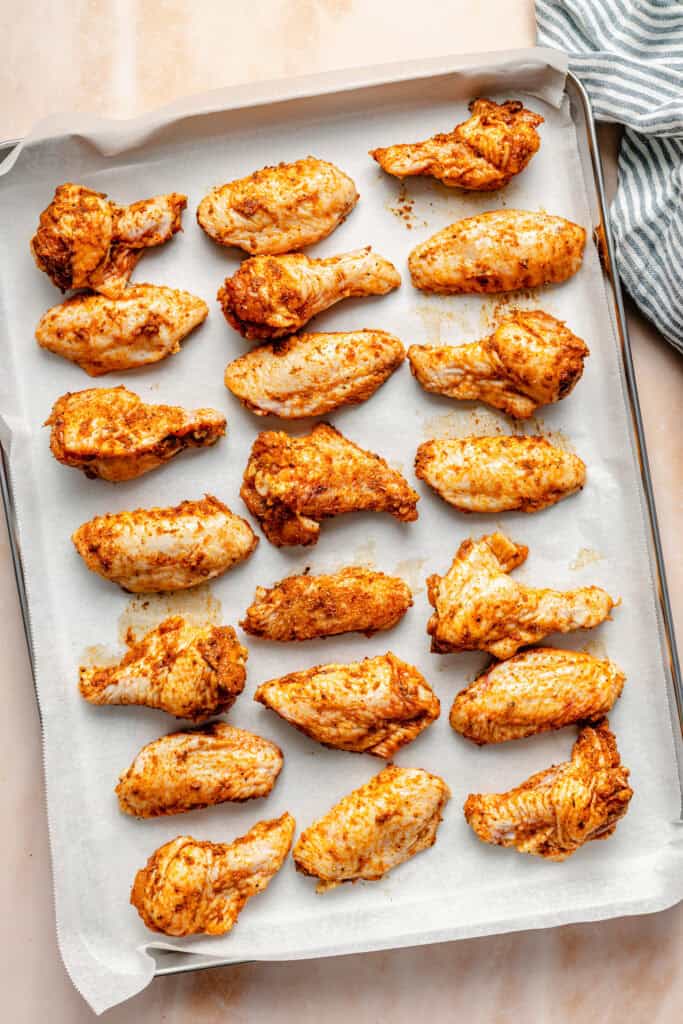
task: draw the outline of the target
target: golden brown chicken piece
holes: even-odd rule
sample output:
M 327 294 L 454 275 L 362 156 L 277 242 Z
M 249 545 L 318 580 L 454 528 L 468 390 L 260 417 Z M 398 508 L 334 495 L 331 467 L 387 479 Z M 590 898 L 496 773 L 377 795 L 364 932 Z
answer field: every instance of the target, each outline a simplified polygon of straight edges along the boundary
M 520 647 L 537 642 L 550 633 L 592 628 L 607 619 L 616 602 L 600 587 L 586 587 L 564 592 L 529 587 L 514 581 L 507 574 L 525 561 L 529 550 L 498 532 L 476 540 L 466 539 L 461 544 L 446 576 L 431 575 L 427 581 L 429 600 L 435 610 L 428 622 L 427 631 L 432 637 L 432 651 L 440 653 L 481 649 L 500 659 L 510 658 Z
M 563 861 L 588 841 L 607 838 L 613 834 L 619 819 L 625 815 L 633 792 L 628 783 L 629 771 L 622 765 L 614 736 L 604 719 L 599 725 L 582 729 L 573 747 L 571 760 L 537 773 L 513 790 L 499 794 L 469 794 L 464 806 L 465 818 L 481 841 L 516 848 L 521 852 L 533 854 L 555 861 Z
M 438 134 L 422 142 L 396 145 L 369 151 L 371 155 L 387 173 L 401 178 L 418 175 L 428 175 L 440 180 L 447 186 L 471 190 L 490 191 L 506 186 L 513 176 L 524 170 L 541 145 L 536 127 L 544 122 L 543 116 L 525 108 L 521 102 L 509 100 L 500 105 L 486 98 L 478 98 L 469 103 L 470 118 L 455 127 L 451 132 Z
M 266 431 L 259 434 L 252 448 L 240 493 L 249 510 L 258 519 L 267 538 L 277 546 L 316 544 L 319 536 L 321 521 L 331 516 L 354 511 L 383 511 L 402 521 L 409 522 L 417 519 L 416 504 L 419 498 L 400 473 L 388 466 L 384 459 L 357 446 L 328 424 L 318 424 L 308 436 L 291 437 L 283 432 Z
M 292 336 L 283 342 L 259 346 L 228 365 L 225 372 L 225 385 L 251 411 L 261 416 L 276 415 L 287 420 L 325 414 L 343 405 L 360 403 L 370 398 L 405 359 L 405 350 L 398 338 L 384 331 L 362 330 L 358 332 L 306 334 Z
M 230 843 L 214 843 L 196 840 L 189 836 L 180 836 L 161 846 L 150 856 L 145 867 L 137 872 L 131 892 L 130 902 L 137 910 L 147 928 L 173 936 L 185 936 L 199 933 L 221 935 L 231 931 L 248 899 L 264 890 L 281 867 L 290 849 L 295 827 L 294 818 L 286 812 L 280 818 L 259 822 L 243 836 Z
M 579 457 L 555 446 L 540 436 L 494 436 L 431 440 L 419 445 L 415 462 L 415 474 L 430 485 L 446 502 L 465 512 L 498 512 L 516 510 L 532 513 L 554 504 L 584 487 L 586 467 Z
M 257 688 L 254 699 L 275 712 L 306 735 L 328 747 L 354 752 L 371 754 L 389 760 L 403 747 L 411 742 L 440 715 L 440 703 L 428 683 L 416 668 L 388 652 L 384 655 L 366 659 L 357 663 L 320 665 L 265 682 Z
M 587 653 L 550 648 L 536 648 L 495 664 L 456 696 L 450 714 L 450 723 L 453 729 L 479 745 L 518 739 L 579 722 L 598 721 L 608 713 L 621 694 L 626 676 L 613 662 L 596 658 Z
M 207 408 L 189 412 L 178 406 L 145 404 L 137 394 L 121 386 L 113 388 L 93 388 L 63 395 L 55 403 L 46 424 L 52 427 L 50 445 L 54 457 L 63 464 L 83 471 L 86 476 L 116 482 L 132 479 L 158 467 L 187 448 L 212 446 L 225 433 L 226 419 L 219 411 Z
M 369 636 L 378 631 L 393 628 L 412 605 L 412 595 L 409 587 L 402 579 L 356 566 L 348 566 L 333 574 L 313 575 L 306 574 L 287 577 L 269 589 L 257 587 L 254 600 L 239 625 L 249 634 L 273 641 L 299 641 L 351 632 L 361 632 Z
M 116 790 L 121 812 L 140 818 L 149 818 L 180 813 L 229 801 L 238 802 L 267 796 L 271 791 L 283 765 L 282 752 L 275 744 L 252 733 L 221 722 L 215 722 L 192 731 L 177 732 L 162 737 L 144 746 L 127 771 L 120 777 Z
M 179 718 L 201 721 L 228 710 L 244 688 L 248 651 L 238 642 L 235 630 L 228 626 L 197 626 L 177 615 L 166 619 L 139 640 L 132 638 L 128 641 L 129 650 L 119 664 L 111 666 L 81 666 L 79 673 L 79 687 L 82 696 L 91 703 L 99 705 L 141 705 L 162 710 Z
M 72 542 L 90 570 L 134 593 L 170 591 L 190 588 L 216 577 L 250 556 L 259 541 L 246 520 L 232 513 L 229 508 L 215 497 L 208 495 L 200 501 L 186 501 L 175 507 L 140 509 L 99 516 L 81 525 L 72 536 Z
M 584 360 L 589 354 L 589 348 L 559 320 L 539 310 L 529 311 L 516 311 L 502 320 L 494 333 L 481 341 L 458 346 L 411 346 L 408 355 L 412 372 L 421 385 L 428 391 L 459 399 L 479 400 L 517 419 L 524 419 L 532 416 L 539 406 L 556 402 L 567 396 L 582 376 Z
M 203 300 L 185 291 L 147 284 L 130 286 L 120 298 L 112 299 L 96 294 L 79 294 L 48 310 L 41 319 L 36 330 L 36 338 L 40 346 L 77 364 L 91 376 L 135 368 L 159 361 L 179 351 L 181 341 L 206 319 L 209 309 Z
M 31 249 L 36 263 L 62 291 L 73 289 L 90 288 L 110 297 L 117 297 L 123 292 L 133 269 L 146 248 L 163 244 L 181 229 L 181 215 L 187 203 L 187 197 L 176 192 L 158 196 L 122 207 L 107 200 L 106 195 L 72 183 L 65 183 L 57 188 L 52 202 L 41 214 L 38 228 L 31 241 Z
M 451 794 L 443 779 L 420 769 L 407 769 L 389 765 L 367 783 L 346 796 L 325 815 L 301 834 L 293 850 L 297 870 L 320 879 L 316 892 L 322 893 L 345 881 L 379 880 L 389 871 L 434 844 L 444 808 Z
M 485 213 L 458 221 L 447 227 L 413 249 L 409 257 L 409 268 L 414 286 L 424 291 L 446 294 L 481 293 L 498 293 L 563 282 L 577 272 L 582 262 L 586 233 L 583 228 L 561 217 L 529 211 L 504 209 Z
M 367 248 L 324 259 L 312 259 L 302 254 L 254 257 L 245 260 L 233 276 L 226 279 L 217 296 L 227 321 L 247 339 L 273 339 L 292 334 L 299 330 L 314 316 L 346 298 L 385 294 L 400 286 L 401 280 L 398 270 L 387 260 Z
M 252 254 L 280 254 L 298 250 L 326 238 L 338 227 L 353 209 L 359 198 L 354 182 L 332 163 L 309 156 L 304 159 L 263 168 L 244 178 L 236 180 L 213 190 L 201 201 L 197 211 L 197 222 L 214 241 L 226 246 L 237 246 Z

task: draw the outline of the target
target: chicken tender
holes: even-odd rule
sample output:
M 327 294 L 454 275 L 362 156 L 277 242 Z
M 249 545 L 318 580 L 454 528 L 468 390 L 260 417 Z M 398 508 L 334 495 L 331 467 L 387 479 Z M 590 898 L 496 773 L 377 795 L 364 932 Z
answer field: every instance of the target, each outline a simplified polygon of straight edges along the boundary
M 181 341 L 206 319 L 209 309 L 203 300 L 185 291 L 141 283 L 128 288 L 120 298 L 112 299 L 96 294 L 79 294 L 48 310 L 41 319 L 36 330 L 36 338 L 40 346 L 77 364 L 91 376 L 130 369 L 157 362 L 179 351 Z
M 464 806 L 465 819 L 483 842 L 510 847 L 555 861 L 563 861 L 587 842 L 607 838 L 613 834 L 619 819 L 625 815 L 633 792 L 628 783 L 629 771 L 622 765 L 614 736 L 605 719 L 599 725 L 582 729 L 574 745 L 571 760 L 535 774 L 515 789 L 499 794 L 469 794 Z
M 384 331 L 363 330 L 358 332 L 306 334 L 291 337 L 283 342 L 257 347 L 228 365 L 225 372 L 225 385 L 251 411 L 261 416 L 275 415 L 285 419 L 295 419 L 325 414 L 343 405 L 360 403 L 370 398 L 398 367 L 405 357 L 405 350 L 399 339 Z
M 589 354 L 588 347 L 559 320 L 539 310 L 529 311 L 516 311 L 502 320 L 494 333 L 484 340 L 458 346 L 411 346 L 408 353 L 412 373 L 425 390 L 458 399 L 481 401 L 517 419 L 528 419 L 541 406 L 559 401 L 568 395 L 582 376 L 584 360 Z
M 462 511 L 490 513 L 516 510 L 532 513 L 553 505 L 582 488 L 585 481 L 586 466 L 578 456 L 556 447 L 543 438 L 536 436 L 494 436 L 457 439 L 431 440 L 419 445 L 415 463 L 415 474 L 427 483 L 447 502 Z
M 149 818 L 180 813 L 229 801 L 238 802 L 267 796 L 271 791 L 283 765 L 282 752 L 275 744 L 254 734 L 217 721 L 192 731 L 172 733 L 147 744 L 137 755 L 127 772 L 120 777 L 116 790 L 121 812 L 140 818 Z
M 399 622 L 412 604 L 412 595 L 409 587 L 402 579 L 360 567 L 350 565 L 333 574 L 313 575 L 306 574 L 287 577 L 269 589 L 258 587 L 254 599 L 240 625 L 245 632 L 268 640 L 282 642 L 299 641 L 351 632 L 361 632 L 369 636 L 377 631 L 391 629 Z
M 450 714 L 450 723 L 453 729 L 477 744 L 497 743 L 521 738 L 579 722 L 597 722 L 608 713 L 621 694 L 625 681 L 625 674 L 611 661 L 594 657 L 587 653 L 549 648 L 534 648 L 493 666 L 456 696 Z
M 276 546 L 305 545 L 314 544 L 318 541 L 321 521 L 331 516 L 354 511 L 383 511 L 404 522 L 417 520 L 416 504 L 419 498 L 400 473 L 388 466 L 384 459 L 357 446 L 328 424 L 318 424 L 310 434 L 300 437 L 291 437 L 283 432 L 268 431 L 260 433 L 255 442 L 244 474 L 241 495 L 250 512 L 258 519 L 267 538 Z
M 346 298 L 385 294 L 400 286 L 401 278 L 395 267 L 387 260 L 367 248 L 324 259 L 312 259 L 302 254 L 252 257 L 244 261 L 234 275 L 226 279 L 217 296 L 226 318 L 233 328 L 248 339 L 275 339 L 297 332 L 314 316 Z
M 90 288 L 110 297 L 118 297 L 123 293 L 132 271 L 146 248 L 163 244 L 181 229 L 181 215 L 187 203 L 187 197 L 176 192 L 158 196 L 122 207 L 108 201 L 106 195 L 72 183 L 65 183 L 57 188 L 52 202 L 41 214 L 38 228 L 31 241 L 31 249 L 37 266 L 46 273 L 60 290 Z
M 253 697 L 311 738 L 329 747 L 359 753 L 368 753 L 388 760 L 429 726 L 440 714 L 439 700 L 417 668 L 389 653 L 350 664 L 327 664 L 261 683 Z
M 469 103 L 471 118 L 456 126 L 450 133 L 441 133 L 419 143 L 394 145 L 387 148 L 371 150 L 370 154 L 387 173 L 400 177 L 427 175 L 442 181 L 446 186 L 471 190 L 488 191 L 498 189 L 508 184 L 511 178 L 523 170 L 540 147 L 540 139 L 535 128 L 545 120 L 542 116 L 525 108 L 521 102 L 509 100 L 500 105 L 486 98 L 478 98 Z
M 311 156 L 292 162 L 264 168 L 213 190 L 201 202 L 197 211 L 197 222 L 213 240 L 225 246 L 237 246 L 252 254 L 282 254 L 303 248 L 327 237 L 339 226 L 353 209 L 359 198 L 354 182 L 332 163 Z
M 420 769 L 407 769 L 389 765 L 367 783 L 345 797 L 323 817 L 301 834 L 293 850 L 297 870 L 320 879 L 317 891 L 322 893 L 345 881 L 379 880 L 389 871 L 434 844 L 444 808 L 450 796 L 450 790 L 441 778 Z
M 79 687 L 82 696 L 94 705 L 141 705 L 162 710 L 177 717 L 199 721 L 227 711 L 245 686 L 247 651 L 238 641 L 234 629 L 228 626 L 193 625 L 181 616 L 173 616 L 166 619 L 139 640 L 130 639 L 128 651 L 119 664 L 111 666 L 80 666 Z
M 413 249 L 409 257 L 409 268 L 414 286 L 424 291 L 446 294 L 481 293 L 499 293 L 563 282 L 576 273 L 582 262 L 586 233 L 583 228 L 561 217 L 529 211 L 504 209 L 485 213 L 459 221 L 447 227 Z
M 585 587 L 566 592 L 528 587 L 511 579 L 507 574 L 526 560 L 528 548 L 512 541 L 499 532 L 475 540 L 469 539 L 462 542 L 446 576 L 431 575 L 427 580 L 428 598 L 435 610 L 428 622 L 427 631 L 432 636 L 432 651 L 439 653 L 470 650 L 483 650 L 502 660 L 513 656 L 519 648 L 541 640 L 550 633 L 592 628 L 609 618 L 611 610 L 617 603 L 600 587 Z
M 187 589 L 216 577 L 250 556 L 259 542 L 246 520 L 232 513 L 229 508 L 215 497 L 208 495 L 200 501 L 186 501 L 175 507 L 140 509 L 99 516 L 81 525 L 72 536 L 73 543 L 89 569 L 134 593 L 160 592 Z
M 248 899 L 264 890 L 281 867 L 290 849 L 295 827 L 294 818 L 286 812 L 280 818 L 259 822 L 243 836 L 230 843 L 214 843 L 196 840 L 189 836 L 179 836 L 157 849 L 148 860 L 146 866 L 137 872 L 131 892 L 130 902 L 137 910 L 147 928 L 173 936 L 198 934 L 221 935 L 231 931 Z
M 187 448 L 212 446 L 226 431 L 226 418 L 218 411 L 206 408 L 190 412 L 175 406 L 146 404 L 133 392 L 121 386 L 113 388 L 94 388 L 63 395 L 55 402 L 50 416 L 45 424 L 52 427 L 50 445 L 54 457 L 63 464 L 81 470 L 90 478 L 98 477 L 113 482 L 129 480 L 155 469 Z

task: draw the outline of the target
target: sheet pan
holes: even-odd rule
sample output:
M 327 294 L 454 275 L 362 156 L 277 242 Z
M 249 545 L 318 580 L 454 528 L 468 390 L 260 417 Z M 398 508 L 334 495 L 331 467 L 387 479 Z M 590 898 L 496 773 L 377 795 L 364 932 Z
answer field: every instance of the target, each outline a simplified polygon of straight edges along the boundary
M 513 298 L 427 297 L 411 289 L 405 265 L 411 247 L 454 219 L 503 205 L 547 209 L 603 231 L 614 266 L 592 119 L 584 92 L 554 51 L 533 50 L 353 71 L 209 95 L 129 123 L 65 117 L 42 125 L 1 166 L 3 344 L 0 398 L 5 502 L 44 731 L 46 784 L 60 949 L 75 984 L 98 1012 L 140 990 L 153 975 L 210 964 L 348 953 L 661 909 L 682 898 L 679 761 L 681 686 L 619 285 L 589 243 L 583 270 L 568 284 Z M 347 223 L 310 253 L 322 256 L 370 243 L 404 272 L 404 287 L 387 298 L 346 302 L 317 319 L 317 330 L 380 326 L 411 342 L 471 340 L 488 332 L 510 305 L 539 306 L 564 319 L 592 348 L 585 376 L 573 395 L 528 426 L 576 449 L 589 465 L 584 493 L 536 516 L 462 517 L 421 486 L 420 521 L 407 527 L 380 516 L 351 516 L 325 524 L 317 548 L 275 552 L 263 538 L 253 559 L 209 587 L 172 598 L 133 599 L 88 573 L 71 548 L 68 536 L 80 522 L 103 511 L 179 501 L 210 490 L 243 513 L 237 491 L 255 433 L 277 423 L 252 417 L 222 388 L 222 367 L 246 346 L 225 324 L 212 296 L 239 257 L 215 248 L 195 226 L 193 211 L 208 187 L 279 159 L 292 159 L 310 151 L 337 162 L 355 178 L 363 198 Z M 532 555 L 517 575 L 531 583 L 564 586 L 598 583 L 623 598 L 612 622 L 589 634 L 560 638 L 557 645 L 608 653 L 625 668 L 629 682 L 611 718 L 636 793 L 629 814 L 608 844 L 594 844 L 561 866 L 478 844 L 459 809 L 468 791 L 505 788 L 570 752 L 574 730 L 477 751 L 450 732 L 446 716 L 453 696 L 487 661 L 478 655 L 438 657 L 427 651 L 425 576 L 446 569 L 461 539 L 499 527 L 530 546 Z M 153 849 L 179 832 L 228 841 L 257 820 L 291 809 L 300 829 L 382 766 L 373 759 L 320 749 L 250 701 L 256 684 L 273 675 L 325 661 L 353 660 L 390 649 L 419 665 L 442 700 L 442 718 L 396 759 L 442 773 L 454 792 L 435 847 L 378 883 L 343 887 L 320 898 L 289 863 L 225 939 L 163 940 L 150 936 L 127 903 L 131 877 Z M 174 727 L 162 714 L 142 709 L 84 707 L 75 689 L 78 663 L 120 654 L 123 628 L 150 626 L 174 609 L 235 624 L 257 586 L 307 566 L 322 572 L 353 560 L 404 574 L 416 591 L 415 607 L 394 632 L 283 647 L 251 641 L 248 686 L 228 718 L 277 741 L 285 751 L 286 768 L 270 799 L 240 807 L 225 806 L 157 822 L 131 822 L 118 813 L 112 787 L 141 745 Z M 31 338 L 37 319 L 59 296 L 33 266 L 27 243 L 56 183 L 80 180 L 123 202 L 170 189 L 189 193 L 184 234 L 140 263 L 134 279 L 187 287 L 210 301 L 211 318 L 174 358 L 147 370 L 101 378 L 99 386 L 124 383 L 147 399 L 219 407 L 228 415 L 229 436 L 211 451 L 184 455 L 157 472 L 119 486 L 88 480 L 52 461 L 42 423 L 57 395 L 93 384 L 78 368 L 39 350 Z M 468 98 L 482 93 L 523 98 L 546 116 L 541 151 L 528 170 L 499 195 L 466 195 L 422 180 L 402 186 L 376 169 L 366 150 L 395 140 L 422 137 L 462 119 Z M 504 417 L 420 392 L 405 366 L 366 405 L 328 417 L 351 438 L 385 456 L 412 478 L 413 451 L 425 437 L 514 429 Z

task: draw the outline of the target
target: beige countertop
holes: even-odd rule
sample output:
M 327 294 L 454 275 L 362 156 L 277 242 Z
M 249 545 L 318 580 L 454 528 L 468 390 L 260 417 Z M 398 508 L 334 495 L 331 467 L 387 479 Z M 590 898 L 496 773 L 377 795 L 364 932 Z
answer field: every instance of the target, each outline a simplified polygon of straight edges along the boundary
M 419 5 L 399 0 L 206 0 L 198 5 L 171 0 L 75 0 L 62 5 L 43 0 L 4 5 L 4 58 L 0 76 L 1 133 L 6 139 L 23 134 L 38 117 L 57 111 L 88 110 L 122 118 L 186 94 L 229 84 L 379 62 L 529 45 L 535 40 L 532 0 L 423 0 Z M 358 1024 L 466 1019 L 471 1024 L 524 1020 L 546 1024 L 592 1021 L 662 1024 L 681 1020 L 683 1001 L 683 906 L 657 915 L 319 961 L 220 969 L 157 980 L 140 996 L 103 1016 L 114 1024 L 153 1021 L 168 1024 L 263 1021 L 267 1023 L 352 1020 Z M 0 720 L 0 814 L 6 839 L 4 869 L 0 874 L 0 973 L 5 1019 L 14 1023 L 80 1024 L 95 1018 L 68 981 L 56 947 L 44 803 L 39 726 L 5 532 L 0 538 L 0 643 L 4 652 L 4 713 Z M 678 635 L 683 635 L 683 555 L 678 536 L 683 490 L 683 445 L 680 440 L 680 409 L 683 396 L 683 361 L 629 305 L 629 323 Z M 601 132 L 608 181 L 613 188 L 617 132 L 609 128 Z

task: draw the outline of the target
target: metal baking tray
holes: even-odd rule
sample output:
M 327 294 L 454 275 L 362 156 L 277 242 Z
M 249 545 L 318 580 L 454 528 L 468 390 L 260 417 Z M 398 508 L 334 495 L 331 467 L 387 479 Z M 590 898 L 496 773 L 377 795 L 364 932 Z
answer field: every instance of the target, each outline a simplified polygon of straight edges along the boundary
M 610 309 L 618 335 L 621 359 L 633 428 L 633 440 L 641 474 L 646 505 L 650 552 L 656 575 L 658 610 L 667 663 L 668 682 L 675 701 L 675 713 L 683 736 L 683 685 L 676 645 L 663 556 L 633 364 L 619 280 L 615 272 L 616 256 L 609 223 L 597 137 L 589 99 L 579 80 L 569 72 L 566 78 L 565 91 L 570 103 L 572 119 L 576 128 L 585 180 L 593 185 L 588 194 L 594 238 L 602 251 L 602 263 Z M 33 667 L 34 653 L 22 555 L 19 543 L 8 454 L 2 446 L 0 485 L 8 527 L 9 540 L 29 655 Z M 233 959 L 157 949 L 154 953 L 157 976 L 235 963 Z M 389 86 L 409 80 L 412 65 L 398 67 L 389 65 L 380 69 L 362 69 L 337 77 L 340 92 L 361 87 L 367 82 Z M 293 91 L 297 95 L 312 96 L 316 95 L 316 81 L 320 82 L 321 92 L 330 93 L 329 76 L 315 76 L 302 81 L 301 89 Z M 414 64 L 416 78 L 427 79 L 429 61 Z M 0 160 L 9 154 L 18 142 L 12 141 L 0 144 Z M 442 59 L 434 75 L 443 75 L 447 69 L 448 59 Z M 453 58 L 453 67 L 462 65 L 462 57 Z

